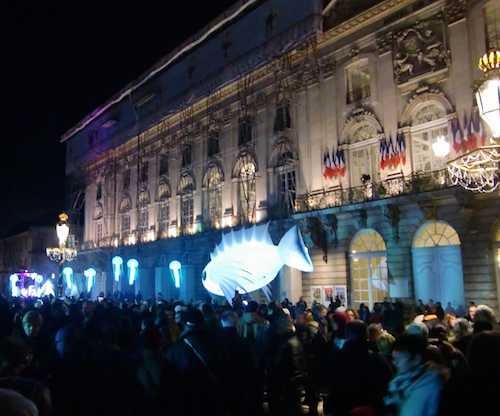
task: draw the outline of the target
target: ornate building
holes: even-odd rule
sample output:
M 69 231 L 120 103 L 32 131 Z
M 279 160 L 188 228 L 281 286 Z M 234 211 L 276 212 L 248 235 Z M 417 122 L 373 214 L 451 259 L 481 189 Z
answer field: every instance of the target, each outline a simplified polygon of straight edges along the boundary
M 450 185 L 445 168 L 446 156 L 435 156 L 435 142 L 448 142 L 452 157 L 479 144 L 487 134 L 478 117 L 471 86 L 478 74 L 474 60 L 499 41 L 490 26 L 499 24 L 498 2 L 454 0 L 394 0 L 355 2 L 344 0 L 293 0 L 293 9 L 289 0 L 249 0 L 240 2 L 179 47 L 64 135 L 67 151 L 67 173 L 74 207 L 84 195 L 84 243 L 78 259 L 82 269 L 91 263 L 98 270 L 100 286 L 105 291 L 126 290 L 126 278 L 119 285 L 112 277 L 111 257 L 138 258 L 140 273 L 133 289 L 149 297 L 158 292 L 187 299 L 206 297 L 200 274 L 222 232 L 232 227 L 273 220 L 271 229 L 276 240 L 295 222 L 299 222 L 316 269 L 306 274 L 285 267 L 273 288 L 275 296 L 323 301 L 334 292 L 346 293 L 349 304 L 372 304 L 385 298 L 432 299 L 457 307 L 473 300 L 498 308 L 500 301 L 498 194 L 476 195 Z M 174 258 L 183 264 L 182 287 L 175 289 L 167 266 Z

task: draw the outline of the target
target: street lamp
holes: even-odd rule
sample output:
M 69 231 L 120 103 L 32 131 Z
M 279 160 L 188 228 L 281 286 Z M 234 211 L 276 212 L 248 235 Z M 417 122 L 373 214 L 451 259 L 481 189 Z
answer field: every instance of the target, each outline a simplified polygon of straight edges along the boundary
M 59 245 L 58 247 L 51 247 L 46 249 L 46 254 L 51 261 L 58 263 L 59 267 L 59 272 L 57 286 L 57 296 L 63 296 L 63 283 L 62 270 L 64 262 L 69 262 L 75 259 L 77 255 L 77 251 L 75 248 L 67 247 L 67 242 L 69 234 L 68 215 L 64 212 L 59 215 L 59 221 L 56 225 L 56 234 L 58 239 Z
M 483 77 L 476 85 L 476 99 L 480 115 L 490 129 L 492 136 L 490 143 L 468 152 L 448 162 L 448 170 L 452 183 L 463 187 L 469 190 L 479 192 L 494 192 L 500 185 L 499 165 L 500 161 L 500 51 L 496 50 L 483 55 L 479 60 L 478 68 L 483 72 Z

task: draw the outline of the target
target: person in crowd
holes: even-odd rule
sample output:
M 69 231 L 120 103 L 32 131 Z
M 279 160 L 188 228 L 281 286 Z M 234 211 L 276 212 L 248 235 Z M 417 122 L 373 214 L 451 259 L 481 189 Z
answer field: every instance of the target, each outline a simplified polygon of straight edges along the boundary
M 451 341 L 453 346 L 461 351 L 465 355 L 467 354 L 468 346 L 472 338 L 473 332 L 472 327 L 472 323 L 465 318 L 459 318 L 454 321 L 451 332 Z
M 38 416 L 39 414 L 38 410 L 35 404 L 30 400 L 21 394 L 13 390 L 9 389 L 0 388 L 0 414 L 3 416 Z
M 371 351 L 378 352 L 390 360 L 391 356 L 392 349 L 395 339 L 389 332 L 385 330 L 381 324 L 371 323 L 373 324 L 368 325 L 367 331 L 368 341 L 368 346 Z
M 347 415 L 356 408 L 367 407 L 378 413 L 382 411 L 383 405 L 383 400 L 392 372 L 391 368 L 383 356 L 376 352 L 371 352 L 368 347 L 367 336 L 367 328 L 365 323 L 359 320 L 348 321 L 345 328 L 346 342 L 340 350 L 333 350 L 329 362 L 328 373 L 334 375 L 342 374 L 341 377 L 334 376 L 329 378 L 330 392 L 326 406 L 327 410 L 335 415 Z
M 250 341 L 254 341 L 261 340 L 263 336 L 264 332 L 269 325 L 269 323 L 258 311 L 259 306 L 257 302 L 251 300 L 246 307 L 241 320 L 241 333 L 244 338 Z
M 356 320 L 359 319 L 359 315 L 357 311 L 355 309 L 351 308 L 347 308 L 346 310 L 346 314 L 348 318 L 348 321 Z
M 358 314 L 358 318 L 366 323 L 368 323 L 370 319 L 370 312 L 369 308 L 364 304 L 366 303 L 361 303 L 359 307 Z
M 385 402 L 388 414 L 403 416 L 434 416 L 438 414 L 443 380 L 438 370 L 425 363 L 426 346 L 427 342 L 422 335 L 404 334 L 395 341 L 393 352 L 393 361 L 397 371 L 395 377 L 391 380 Z
M 466 319 L 470 321 L 471 322 L 473 322 L 477 307 L 475 303 L 474 302 L 470 302 L 467 310 L 467 314 Z
M 478 305 L 474 311 L 472 319 L 473 323 L 474 333 L 479 333 L 483 331 L 486 331 L 495 329 L 497 325 L 495 311 L 494 313 L 493 309 L 486 305 Z

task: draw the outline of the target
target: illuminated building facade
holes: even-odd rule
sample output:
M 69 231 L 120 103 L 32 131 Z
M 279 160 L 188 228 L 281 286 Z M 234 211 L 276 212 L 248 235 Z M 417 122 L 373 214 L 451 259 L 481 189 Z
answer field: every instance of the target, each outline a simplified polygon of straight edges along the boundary
M 364 2 L 315 0 L 286 0 L 249 0 L 238 3 L 65 134 L 71 206 L 83 206 L 84 230 L 78 263 L 97 269 L 96 285 L 108 292 L 125 288 L 115 283 L 111 260 L 115 255 L 139 260 L 139 276 L 133 287 L 147 298 L 158 292 L 190 300 L 206 297 L 200 276 L 223 229 L 272 220 L 271 233 L 277 242 L 293 224 L 299 224 L 316 269 L 308 274 L 285 267 L 273 288 L 276 297 L 325 301 L 332 293 L 345 294 L 350 304 L 370 304 L 389 298 L 436 300 L 457 307 L 471 301 L 486 303 L 498 309 L 500 296 L 498 256 L 499 194 L 477 196 L 451 185 L 445 169 L 446 159 L 479 145 L 489 133 L 479 120 L 471 86 L 478 73 L 475 59 L 499 41 L 490 27 L 500 19 L 497 2 L 454 0 L 373 0 Z M 184 278 L 179 288 L 174 287 L 168 264 L 175 259 L 182 263 Z

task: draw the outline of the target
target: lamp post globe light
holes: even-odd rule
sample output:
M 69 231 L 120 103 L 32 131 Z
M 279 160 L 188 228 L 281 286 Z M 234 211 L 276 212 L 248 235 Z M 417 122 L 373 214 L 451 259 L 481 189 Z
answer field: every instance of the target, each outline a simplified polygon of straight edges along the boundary
M 483 77 L 476 83 L 476 99 L 480 116 L 488 126 L 492 134 L 488 143 L 464 154 L 448 162 L 448 170 L 452 183 L 463 187 L 469 190 L 479 192 L 493 192 L 500 187 L 500 175 L 499 171 L 500 163 L 500 51 L 496 50 L 487 53 L 480 58 L 478 66 L 483 73 Z
M 66 246 L 69 234 L 68 215 L 64 212 L 59 215 L 59 220 L 56 226 L 56 233 L 59 245 L 58 247 L 51 247 L 46 249 L 46 254 L 51 261 L 58 263 L 59 269 L 57 284 L 57 296 L 62 296 L 64 285 L 62 273 L 63 266 L 65 262 L 69 262 L 75 259 L 77 255 L 77 251 L 75 248 Z

